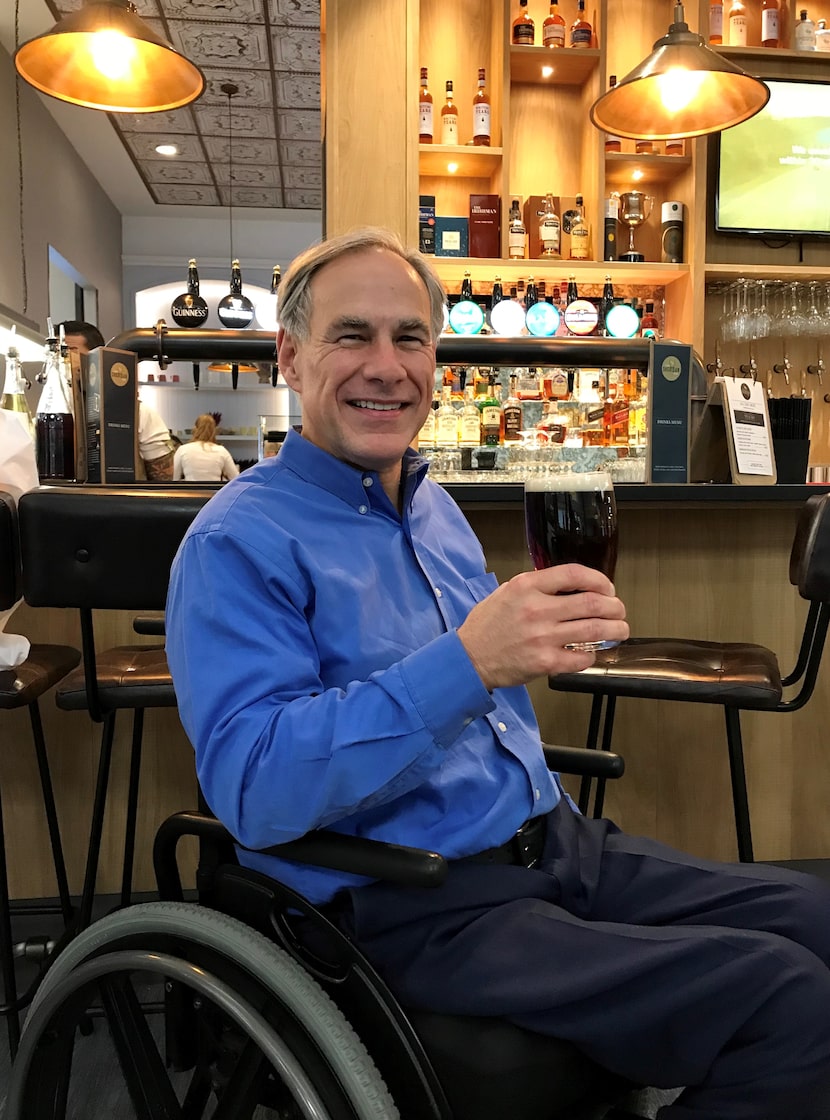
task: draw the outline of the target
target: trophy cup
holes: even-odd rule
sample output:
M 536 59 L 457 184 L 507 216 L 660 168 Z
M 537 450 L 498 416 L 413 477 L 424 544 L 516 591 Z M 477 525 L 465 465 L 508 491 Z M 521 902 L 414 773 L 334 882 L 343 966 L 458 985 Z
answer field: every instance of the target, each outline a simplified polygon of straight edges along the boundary
M 620 219 L 629 226 L 630 231 L 629 242 L 629 250 L 620 256 L 620 261 L 635 262 L 645 262 L 645 256 L 635 250 L 634 241 L 634 230 L 644 223 L 649 218 L 655 198 L 638 191 L 631 191 L 620 194 Z

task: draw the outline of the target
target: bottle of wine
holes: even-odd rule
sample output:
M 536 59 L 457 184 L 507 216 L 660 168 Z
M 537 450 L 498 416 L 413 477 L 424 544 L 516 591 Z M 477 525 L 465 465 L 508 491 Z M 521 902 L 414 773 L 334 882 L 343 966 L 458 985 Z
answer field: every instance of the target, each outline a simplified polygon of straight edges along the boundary
M 512 23 L 512 44 L 531 46 L 535 43 L 535 25 L 527 10 L 528 0 L 519 0 L 519 13 Z
M 432 144 L 433 140 L 433 99 L 428 88 L 428 67 L 421 67 L 420 74 L 419 117 L 419 142 Z
M 446 145 L 458 145 L 458 109 L 453 100 L 453 83 L 450 79 L 446 81 L 446 99 L 441 111 L 441 144 Z
M 16 415 L 21 424 L 34 443 L 35 437 L 35 427 L 25 394 L 27 383 L 23 377 L 19 361 L 19 352 L 14 343 L 13 334 L 6 353 L 5 381 L 2 395 L 0 399 L 0 407 Z
M 747 46 L 748 19 L 746 6 L 743 0 L 732 0 L 728 14 L 729 46 Z
M 575 260 L 589 260 L 590 232 L 585 216 L 583 196 L 579 193 L 576 197 L 576 216 L 572 221 L 570 233 L 571 242 L 570 259 Z
M 473 144 L 477 146 L 490 146 L 491 140 L 491 109 L 490 98 L 486 88 L 486 73 L 484 67 L 478 69 L 478 80 L 477 89 L 473 99 L 473 116 L 474 120 L 473 137 Z
M 37 469 L 40 480 L 72 480 L 75 476 L 75 457 L 74 452 L 75 430 L 74 417 L 61 367 L 58 340 L 51 337 L 47 342 L 46 365 L 46 382 L 36 409 L 35 432 Z

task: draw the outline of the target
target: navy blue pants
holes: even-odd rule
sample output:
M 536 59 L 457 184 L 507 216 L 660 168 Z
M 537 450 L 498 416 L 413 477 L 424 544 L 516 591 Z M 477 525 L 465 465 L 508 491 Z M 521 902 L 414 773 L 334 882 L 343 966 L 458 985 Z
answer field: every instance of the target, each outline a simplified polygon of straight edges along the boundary
M 499 1016 L 539 1032 L 572 1041 L 600 1064 L 642 1085 L 686 1088 L 676 1102 L 660 1111 L 661 1120 L 799 1120 L 830 1115 L 830 887 L 812 877 L 769 866 L 715 863 L 686 856 L 652 840 L 627 836 L 608 821 L 583 818 L 562 804 L 549 815 L 544 855 L 536 868 L 455 862 L 441 888 L 413 889 L 378 883 L 348 892 L 340 921 L 405 1005 L 443 1013 Z

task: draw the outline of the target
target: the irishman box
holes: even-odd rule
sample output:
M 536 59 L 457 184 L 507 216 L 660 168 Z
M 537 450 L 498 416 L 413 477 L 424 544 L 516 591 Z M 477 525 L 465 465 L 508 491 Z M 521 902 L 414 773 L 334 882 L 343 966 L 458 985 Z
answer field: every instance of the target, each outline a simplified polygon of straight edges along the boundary
M 501 257 L 500 242 L 500 196 L 493 194 L 471 194 L 469 200 L 469 257 L 496 258 Z
M 138 422 L 137 377 L 137 359 L 134 353 L 101 346 L 85 357 L 85 401 L 87 444 L 87 481 L 116 484 L 136 481 L 138 460 L 137 436 Z

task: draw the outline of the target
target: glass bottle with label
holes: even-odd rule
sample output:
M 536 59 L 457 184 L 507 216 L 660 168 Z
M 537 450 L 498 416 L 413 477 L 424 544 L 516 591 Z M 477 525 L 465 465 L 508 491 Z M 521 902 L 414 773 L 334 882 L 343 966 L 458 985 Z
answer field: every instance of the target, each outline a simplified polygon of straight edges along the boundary
M 485 68 L 479 68 L 477 89 L 473 99 L 473 144 L 477 146 L 490 146 L 491 140 L 491 107 L 489 95 L 486 89 L 486 75 Z
M 728 16 L 729 46 L 747 46 L 748 17 L 745 3 L 741 0 L 731 0 Z
M 458 109 L 453 100 L 453 82 L 449 79 L 446 83 L 446 99 L 441 111 L 441 144 L 446 145 L 458 145 Z
M 570 260 L 589 260 L 590 232 L 585 216 L 583 196 L 579 193 L 576 197 L 576 216 L 572 221 L 570 233 Z
M 561 48 L 565 47 L 566 27 L 564 18 L 559 14 L 557 1 L 553 0 L 550 5 L 550 11 L 543 23 L 543 46 L 550 48 Z
M 604 147 L 605 153 L 620 153 L 622 150 L 622 144 L 621 137 L 609 133 L 605 133 Z M 615 89 L 617 82 L 617 75 L 611 75 L 609 79 L 609 91 Z
M 708 40 L 711 45 L 720 45 L 723 41 L 723 4 L 722 0 L 710 0 L 709 7 L 709 33 Z
M 800 51 L 816 51 L 816 41 L 815 26 L 812 20 L 808 16 L 808 11 L 802 8 L 799 12 L 799 20 L 795 23 L 793 35 L 793 45 L 795 50 Z
M 522 405 L 517 393 L 518 377 L 514 372 L 509 379 L 509 395 L 503 406 L 504 438 L 505 442 L 521 441 L 521 435 L 524 425 Z
M 827 27 L 827 22 L 824 18 L 817 21 L 815 36 L 816 51 L 821 52 L 830 52 L 830 28 Z
M 556 212 L 552 194 L 548 193 L 545 198 L 545 203 L 543 209 L 537 212 L 540 218 L 539 231 L 539 236 L 542 255 L 546 257 L 560 257 L 561 248 L 561 221 Z
M 441 403 L 437 412 L 435 444 L 438 448 L 449 449 L 458 447 L 458 413 L 451 399 L 452 390 L 450 385 L 445 384 L 442 388 L 441 395 Z
M 475 389 L 474 384 L 465 385 L 464 396 L 464 402 L 460 412 L 459 425 L 459 447 L 476 447 L 480 445 L 481 439 L 481 414 L 475 399 Z
M 66 384 L 61 368 L 59 351 L 57 339 L 48 339 L 46 360 L 46 381 L 36 411 L 35 427 L 37 468 L 40 479 L 71 480 L 75 478 L 74 457 L 75 423 Z
M 440 398 L 438 390 L 434 390 L 431 405 L 423 424 L 418 434 L 418 447 L 420 451 L 431 450 L 435 447 L 436 439 L 436 421 L 437 411 L 440 405 Z
M 33 442 L 35 438 L 35 429 L 32 417 L 25 395 L 27 384 L 22 375 L 19 359 L 19 352 L 14 344 L 13 336 L 6 353 L 5 376 L 3 392 L 0 398 L 0 408 L 15 414 Z
M 576 18 L 571 26 L 570 33 L 570 46 L 576 48 L 591 48 L 593 37 L 593 31 L 592 26 L 585 16 L 585 0 L 578 0 Z
M 535 41 L 535 25 L 527 10 L 528 0 L 519 0 L 519 13 L 512 25 L 512 44 L 517 45 L 533 46 Z
M 419 120 L 419 143 L 433 143 L 433 99 L 428 87 L 428 67 L 420 67 Z
M 489 382 L 488 395 L 479 404 L 481 421 L 480 442 L 482 446 L 498 446 L 502 444 L 504 439 L 504 419 L 502 405 L 500 397 L 500 386 L 496 380 L 496 374 L 491 372 Z
M 775 48 L 779 46 L 780 40 L 780 15 L 779 0 L 762 0 L 761 23 L 761 45 L 766 48 Z
M 653 301 L 646 301 L 644 311 L 641 322 L 641 336 L 648 338 L 660 338 L 659 325 L 659 321 L 655 313 Z
M 509 217 L 508 250 L 510 259 L 524 259 L 526 252 L 526 229 L 521 214 L 518 200 L 514 199 L 511 204 Z

